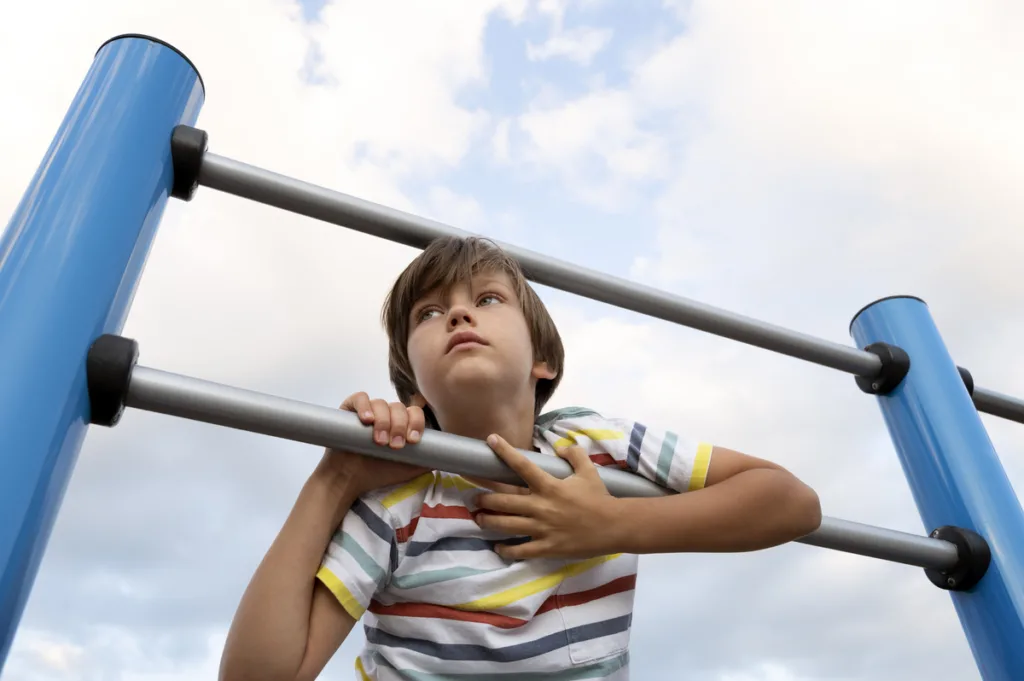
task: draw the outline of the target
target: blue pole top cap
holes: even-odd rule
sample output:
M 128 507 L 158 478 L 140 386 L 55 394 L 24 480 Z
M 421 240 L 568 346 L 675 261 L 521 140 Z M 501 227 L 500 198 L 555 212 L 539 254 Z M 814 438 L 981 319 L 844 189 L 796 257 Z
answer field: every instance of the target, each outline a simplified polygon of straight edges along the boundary
M 164 46 L 172 50 L 185 60 L 195 73 L 203 90 L 204 98 L 206 93 L 204 81 L 198 69 L 192 61 L 179 49 L 167 42 L 154 37 L 143 34 L 128 33 L 115 36 L 105 41 L 97 50 L 97 54 L 107 45 L 118 40 L 125 39 L 141 39 L 150 41 Z
M 898 299 L 908 299 L 918 301 L 927 306 L 927 303 L 921 298 L 916 296 L 899 294 L 901 295 L 893 295 L 880 298 L 865 305 L 852 316 L 848 331 L 852 334 L 853 325 L 855 324 L 858 317 L 864 312 L 875 305 L 887 300 Z

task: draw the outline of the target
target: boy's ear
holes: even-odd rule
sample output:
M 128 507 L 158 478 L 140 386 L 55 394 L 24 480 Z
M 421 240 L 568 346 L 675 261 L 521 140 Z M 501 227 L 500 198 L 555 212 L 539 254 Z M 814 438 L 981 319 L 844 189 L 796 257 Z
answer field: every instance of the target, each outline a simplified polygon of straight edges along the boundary
M 539 380 L 543 379 L 552 380 L 556 377 L 556 372 L 551 370 L 547 362 L 539 361 L 534 364 L 533 369 L 531 373 L 532 377 Z

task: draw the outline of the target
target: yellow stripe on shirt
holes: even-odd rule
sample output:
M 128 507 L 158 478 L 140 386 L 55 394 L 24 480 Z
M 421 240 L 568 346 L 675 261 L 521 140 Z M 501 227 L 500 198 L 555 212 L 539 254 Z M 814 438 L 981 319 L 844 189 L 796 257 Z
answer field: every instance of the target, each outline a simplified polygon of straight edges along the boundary
M 367 674 L 363 665 L 360 657 L 356 657 L 355 667 L 359 675 L 360 681 L 373 681 Z
M 459 490 L 482 489 L 480 486 L 473 483 L 461 476 L 452 475 L 442 477 L 440 483 L 442 487 L 452 487 Z
M 412 496 L 432 484 L 435 479 L 434 473 L 426 473 L 415 478 L 409 482 L 396 489 L 382 499 L 381 503 L 385 508 L 389 508 Z
M 433 484 L 438 484 L 442 487 L 453 488 L 461 490 L 482 489 L 461 476 L 453 475 L 444 476 L 441 472 L 435 471 L 421 475 L 391 492 L 380 501 L 385 508 L 390 508 L 428 487 Z
M 703 488 L 705 485 L 713 447 L 709 444 L 701 443 L 698 447 L 693 466 L 688 489 L 691 491 Z
M 625 434 L 618 430 L 581 428 L 583 429 L 567 431 L 566 436 L 556 441 L 552 446 L 556 449 L 569 446 L 577 442 L 577 437 L 582 436 L 590 439 L 594 441 L 609 440 L 620 440 L 625 438 Z
M 366 610 L 363 607 L 339 578 L 325 566 L 321 566 L 316 575 L 316 576 L 336 597 L 348 614 L 358 621 Z
M 565 566 L 554 572 L 539 578 L 497 593 L 450 607 L 466 610 L 480 610 L 489 611 L 509 605 L 521 599 L 558 585 L 566 578 L 580 574 L 603 563 L 618 557 L 623 554 L 613 554 L 592 558 Z

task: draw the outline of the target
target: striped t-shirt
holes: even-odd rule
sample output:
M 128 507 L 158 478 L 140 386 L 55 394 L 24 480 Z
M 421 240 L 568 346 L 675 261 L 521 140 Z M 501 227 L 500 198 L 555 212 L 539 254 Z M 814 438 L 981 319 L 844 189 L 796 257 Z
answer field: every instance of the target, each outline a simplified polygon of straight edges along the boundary
M 507 561 L 494 552 L 494 545 L 514 538 L 481 528 L 474 521 L 474 498 L 483 490 L 458 475 L 436 471 L 402 484 L 376 490 L 360 498 L 347 514 L 328 547 L 317 575 L 354 619 L 363 620 L 367 643 L 354 664 L 359 681 L 470 679 L 558 680 L 562 679 L 628 679 L 628 648 L 638 557 L 621 553 L 582 560 L 542 559 Z M 553 448 L 575 443 L 585 448 L 596 465 L 627 469 L 670 489 L 682 492 L 703 487 L 710 460 L 712 447 L 626 420 L 607 418 L 587 409 L 569 408 L 540 416 L 534 429 L 534 445 L 540 452 L 555 455 Z

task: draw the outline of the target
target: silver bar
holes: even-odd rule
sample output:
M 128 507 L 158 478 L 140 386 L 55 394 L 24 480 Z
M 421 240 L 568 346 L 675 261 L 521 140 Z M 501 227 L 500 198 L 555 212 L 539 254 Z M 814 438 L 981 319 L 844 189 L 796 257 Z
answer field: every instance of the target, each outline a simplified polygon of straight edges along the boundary
M 131 377 L 126 405 L 135 408 L 320 446 L 338 449 L 403 463 L 423 465 L 428 461 L 431 468 L 512 484 L 522 484 L 522 480 L 481 441 L 431 430 L 425 430 L 419 443 L 396 450 L 372 442 L 372 428 L 361 423 L 356 415 L 349 412 L 229 386 L 136 365 Z M 621 470 L 600 467 L 599 473 L 612 495 L 633 497 L 660 496 L 666 491 L 645 479 Z M 525 455 L 545 471 L 559 479 L 572 474 L 572 467 L 562 459 L 523 451 Z
M 511 245 L 501 243 L 501 247 L 520 263 L 529 278 L 538 283 L 626 309 L 853 374 L 873 378 L 880 372 L 881 363 L 877 356 L 862 350 L 776 326 Z M 471 236 L 467 232 L 436 222 L 207 152 L 200 173 L 199 183 L 213 189 L 417 248 L 423 248 L 440 236 Z
M 930 569 L 948 570 L 956 564 L 958 557 L 956 546 L 950 542 L 831 517 L 824 517 L 818 530 L 811 534 L 798 540 L 799 543 L 861 555 Z
M 1024 400 L 981 388 L 976 387 L 973 392 L 973 401 L 979 411 L 1024 424 Z
M 371 428 L 362 424 L 352 413 L 136 365 L 131 376 L 126 403 L 129 407 L 405 463 L 411 463 L 457 474 L 521 485 L 523 481 L 484 443 L 475 439 L 427 430 L 419 443 L 396 450 L 373 443 Z M 957 562 L 957 549 L 951 542 L 825 517 L 817 530 L 797 542 L 920 567 L 947 570 Z M 671 492 L 639 476 L 618 469 L 598 468 L 599 473 L 610 493 L 618 497 L 651 497 L 667 495 Z M 523 454 L 548 473 L 560 479 L 572 474 L 572 467 L 562 459 L 521 450 Z
M 878 375 L 882 364 L 877 356 L 868 352 L 787 329 L 504 243 L 500 246 L 520 263 L 528 277 L 535 282 L 629 310 L 860 376 L 873 378 Z M 444 236 L 471 236 L 469 232 L 208 152 L 204 157 L 199 183 L 213 189 L 413 247 L 424 248 L 433 239 Z M 1024 401 L 977 388 L 974 392 L 974 402 L 979 411 L 1024 423 Z

